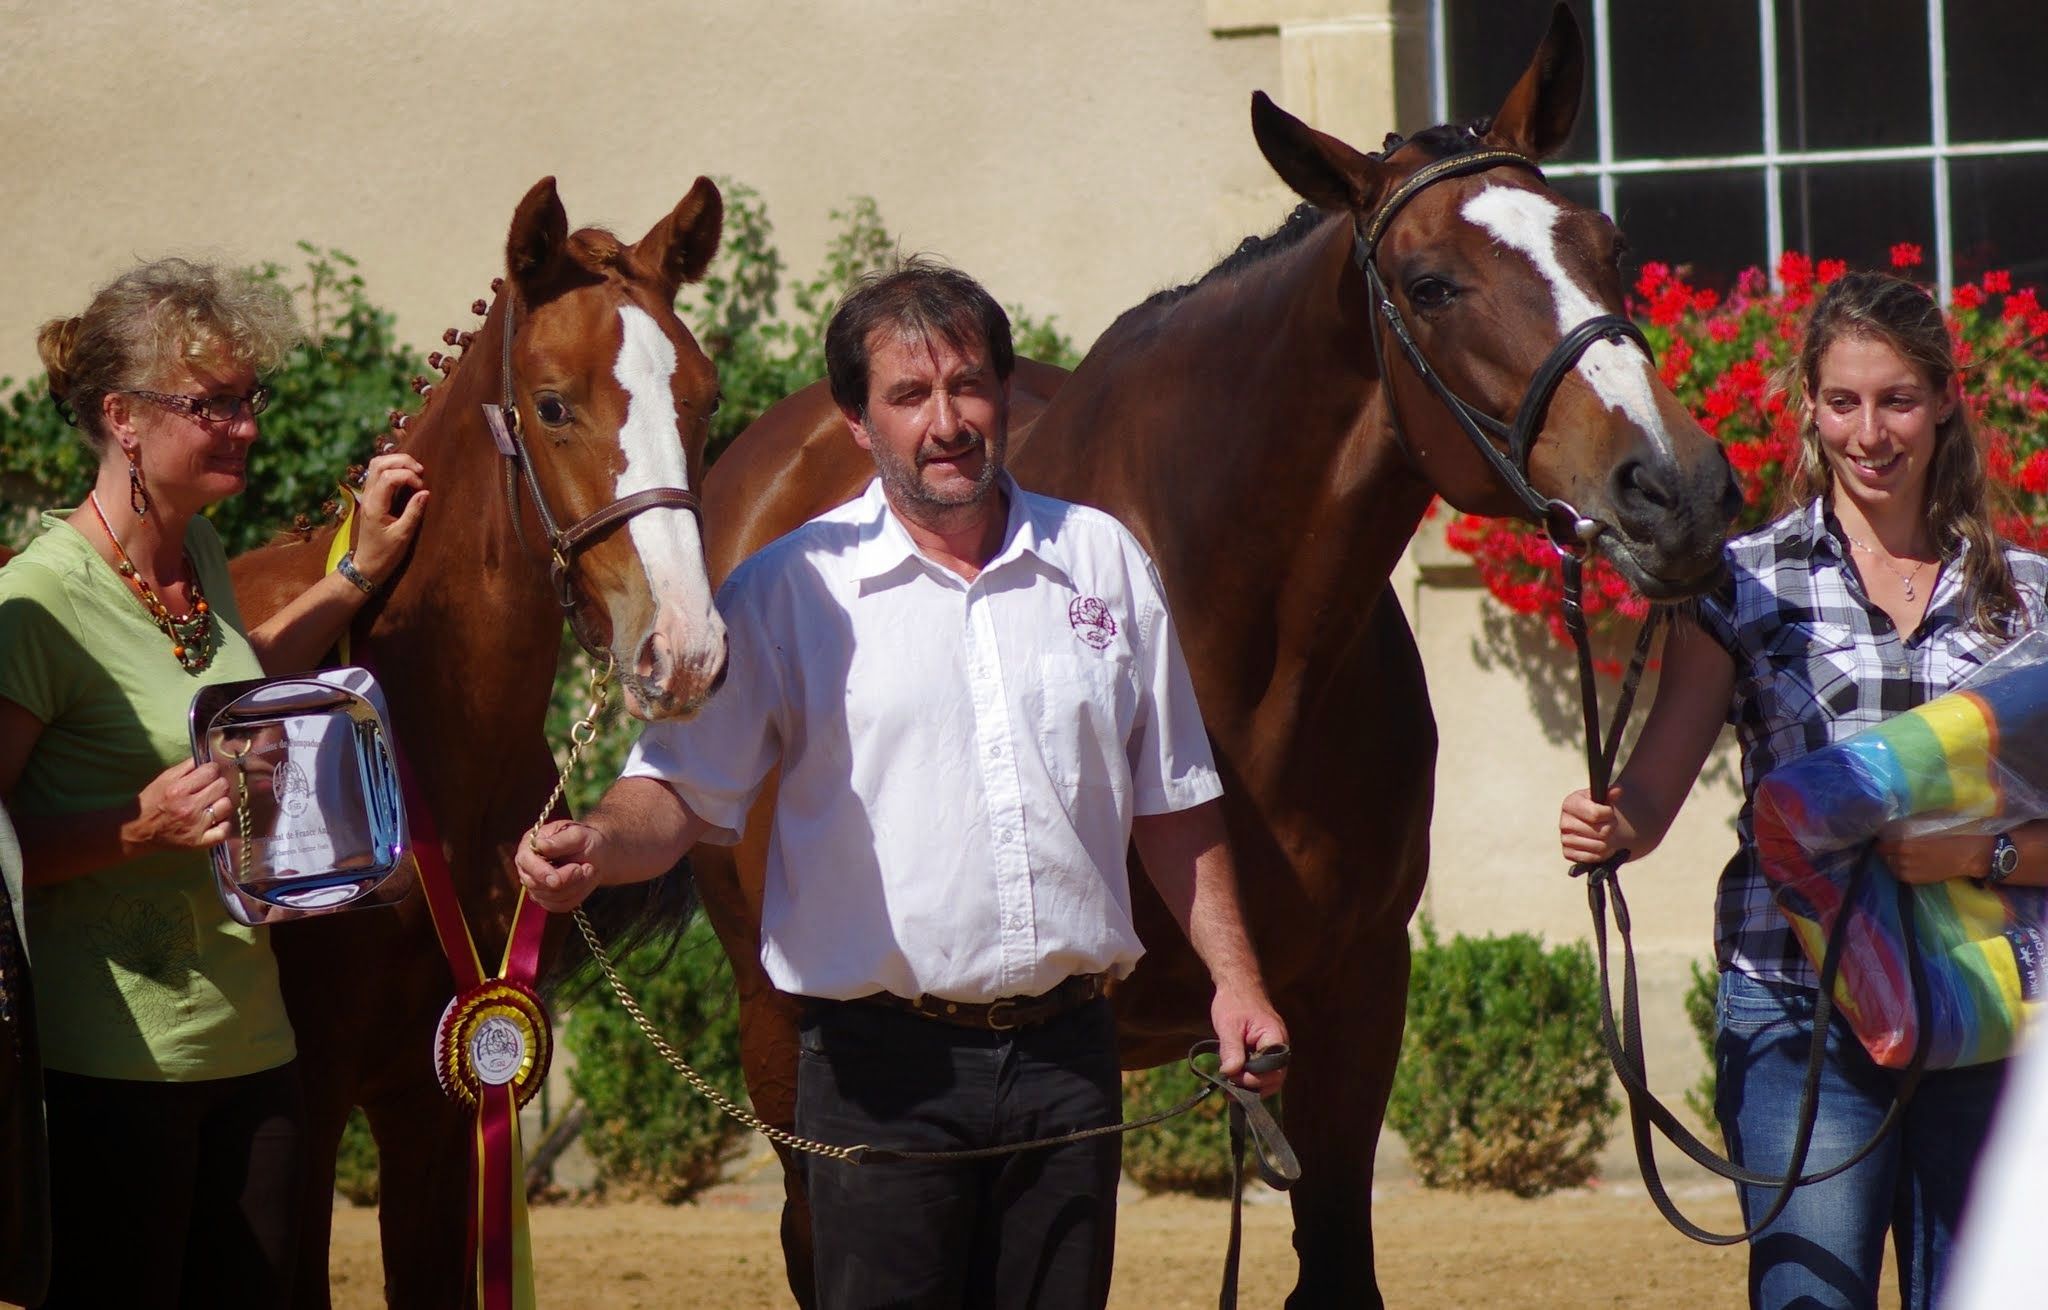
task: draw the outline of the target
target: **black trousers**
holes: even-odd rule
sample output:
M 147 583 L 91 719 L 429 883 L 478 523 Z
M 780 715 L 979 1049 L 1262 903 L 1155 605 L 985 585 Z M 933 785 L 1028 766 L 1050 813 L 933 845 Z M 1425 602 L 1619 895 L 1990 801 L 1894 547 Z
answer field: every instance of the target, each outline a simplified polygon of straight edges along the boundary
M 868 1310 L 872 1308 L 1101 1307 L 1108 1298 L 1122 1138 L 1108 1135 L 1085 1142 L 969 1163 L 842 1163 L 810 1155 L 802 1156 L 812 1210 L 818 1290 L 824 1310 Z M 1000 1033 L 957 1028 L 918 1016 L 854 1003 L 814 1002 L 802 1022 L 796 1122 L 798 1132 L 827 1142 L 952 1151 L 1017 1142 L 1119 1121 L 1122 1103 L 1111 1005 L 1099 999 L 1037 1027 Z
M 51 1172 L 53 1270 L 46 1308 L 267 1307 L 288 1305 L 300 1226 L 303 1110 L 296 1065 L 240 1077 L 180 1083 L 101 1079 L 53 1071 L 45 1073 Z

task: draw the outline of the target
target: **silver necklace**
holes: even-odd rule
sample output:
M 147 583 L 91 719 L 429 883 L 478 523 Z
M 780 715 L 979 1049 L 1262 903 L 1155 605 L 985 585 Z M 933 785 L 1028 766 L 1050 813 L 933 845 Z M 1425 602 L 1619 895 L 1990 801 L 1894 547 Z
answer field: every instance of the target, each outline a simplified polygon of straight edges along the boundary
M 1882 567 L 1899 579 L 1903 586 L 1905 599 L 1908 604 L 1917 603 L 1916 580 L 1918 572 L 1927 565 L 1927 561 L 1914 561 L 1911 569 L 1902 572 L 1870 545 L 1853 536 L 1848 536 L 1852 546 L 1868 555 Z

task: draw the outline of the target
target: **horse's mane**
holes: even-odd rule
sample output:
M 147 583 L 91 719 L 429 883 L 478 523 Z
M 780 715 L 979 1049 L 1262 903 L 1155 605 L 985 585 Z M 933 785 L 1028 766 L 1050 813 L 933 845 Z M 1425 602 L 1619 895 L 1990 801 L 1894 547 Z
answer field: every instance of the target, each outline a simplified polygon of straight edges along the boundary
M 1193 282 L 1161 290 L 1134 308 L 1149 309 L 1172 305 L 1208 284 L 1233 277 L 1299 244 L 1334 214 L 1305 201 L 1297 205 L 1276 229 L 1267 234 L 1246 236 L 1230 253 Z M 1424 152 L 1430 162 L 1476 148 L 1492 122 L 1486 117 L 1465 123 L 1434 125 L 1407 138 L 1388 133 L 1381 150 L 1366 157 L 1380 162 L 1410 144 Z

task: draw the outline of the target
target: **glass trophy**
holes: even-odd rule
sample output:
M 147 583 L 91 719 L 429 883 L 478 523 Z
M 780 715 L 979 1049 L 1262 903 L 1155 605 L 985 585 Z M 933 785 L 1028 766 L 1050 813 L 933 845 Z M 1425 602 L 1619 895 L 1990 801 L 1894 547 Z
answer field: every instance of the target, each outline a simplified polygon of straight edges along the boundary
M 256 925 L 395 903 L 411 890 L 416 872 L 408 850 L 403 804 L 381 692 L 367 670 L 350 667 L 285 677 L 204 686 L 194 697 L 189 719 L 194 759 L 219 765 L 228 782 L 229 837 L 210 852 L 218 890 L 232 917 L 245 924 Z

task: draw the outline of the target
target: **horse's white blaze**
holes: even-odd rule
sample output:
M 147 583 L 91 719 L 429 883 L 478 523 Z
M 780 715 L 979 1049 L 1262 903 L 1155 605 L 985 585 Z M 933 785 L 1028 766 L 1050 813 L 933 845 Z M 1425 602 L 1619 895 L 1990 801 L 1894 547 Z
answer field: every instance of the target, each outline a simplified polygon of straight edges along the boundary
M 618 436 L 626 463 L 613 492 L 619 498 L 657 486 L 688 488 L 688 468 L 678 433 L 672 382 L 678 360 L 674 345 L 646 311 L 628 304 L 619 308 L 623 337 L 613 374 L 629 396 L 626 417 Z M 658 607 L 655 631 L 664 631 L 668 615 L 680 614 L 685 631 L 664 633 L 678 662 L 687 667 L 714 663 L 723 650 L 723 625 L 712 602 L 703 542 L 696 516 L 680 508 L 656 508 L 631 517 L 627 525 Z
M 1488 231 L 1496 241 L 1525 255 L 1552 291 L 1560 336 L 1587 319 L 1603 314 L 1607 310 L 1565 272 L 1556 247 L 1555 224 L 1565 211 L 1558 203 L 1533 191 L 1495 184 L 1466 201 L 1460 212 L 1467 220 Z M 1576 371 L 1603 403 L 1637 425 L 1665 455 L 1674 455 L 1674 447 L 1655 402 L 1653 378 L 1649 362 L 1637 346 L 1599 341 L 1586 350 L 1576 365 Z

